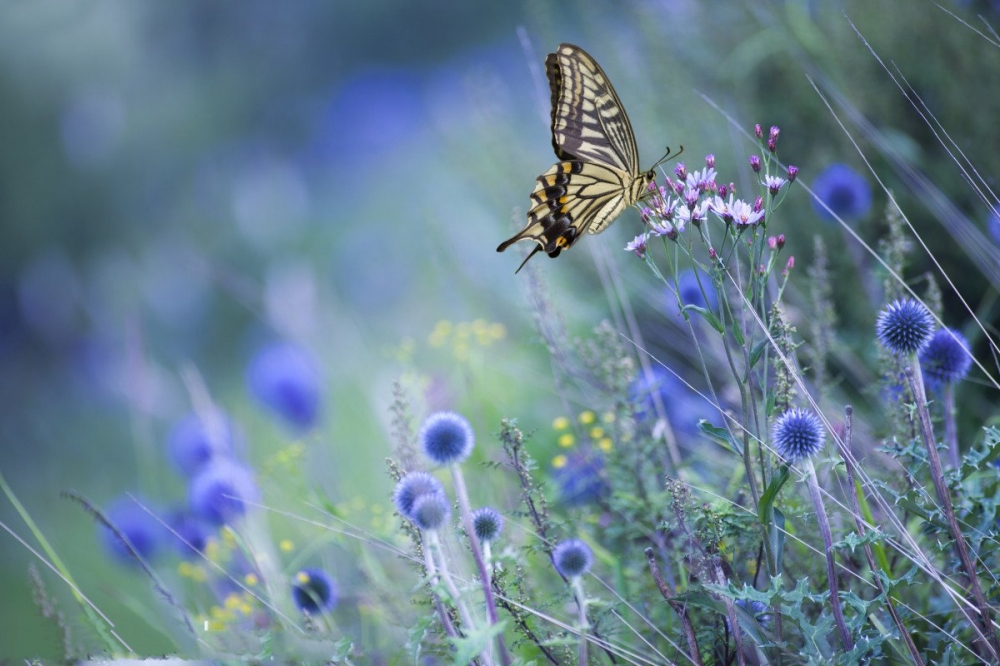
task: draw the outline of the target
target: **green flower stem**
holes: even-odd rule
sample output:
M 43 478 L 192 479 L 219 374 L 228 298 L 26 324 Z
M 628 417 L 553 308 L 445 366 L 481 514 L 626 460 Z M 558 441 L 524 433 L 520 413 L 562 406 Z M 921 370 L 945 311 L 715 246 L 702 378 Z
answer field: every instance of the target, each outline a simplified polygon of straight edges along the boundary
M 464 602 L 447 566 L 447 561 L 437 531 L 421 532 L 425 543 L 424 553 L 425 557 L 425 564 L 429 578 L 433 586 L 439 579 L 444 585 L 454 602 L 463 623 L 468 627 L 468 631 L 474 631 L 475 623 Z M 435 599 L 439 604 L 439 612 L 446 631 L 451 627 L 450 636 L 457 635 L 446 613 L 440 603 L 436 594 L 434 594 Z M 440 571 L 435 559 L 435 553 L 440 560 Z
M 480 577 L 482 586 L 488 621 L 491 627 L 497 624 L 498 620 L 491 584 L 491 578 L 486 568 L 479 541 L 476 534 L 467 490 L 459 463 L 453 463 L 451 469 L 455 491 L 458 500 L 463 523 Z M 509 666 L 510 658 L 502 632 L 498 632 L 496 637 L 501 663 L 505 666 Z
M 945 440 L 948 447 L 950 463 L 955 470 L 960 469 L 960 453 L 958 445 L 957 430 L 955 418 L 955 408 L 954 389 L 951 382 L 945 382 L 943 389 L 943 418 L 945 434 Z
M 575 576 L 570 580 L 578 607 L 579 652 L 579 662 L 580 666 L 587 666 L 587 630 L 589 626 L 587 619 L 586 608 L 586 599 L 580 576 Z
M 1000 647 L 993 629 L 989 606 L 985 598 L 977 576 L 975 566 L 969 554 L 966 542 L 957 520 L 946 483 L 940 459 L 938 455 L 925 394 L 921 370 L 916 356 L 912 355 L 906 371 L 906 377 L 915 399 L 921 434 L 927 451 L 931 477 L 950 531 L 959 560 L 968 580 L 978 614 L 970 613 L 963 604 L 957 604 L 962 612 L 966 615 L 977 634 L 983 647 L 988 650 L 988 658 L 991 663 L 996 663 L 1000 654 Z
M 808 476 L 807 483 L 823 541 L 825 550 L 831 608 L 846 651 L 853 649 L 853 641 L 845 621 L 839 597 L 832 543 L 832 535 L 821 494 L 814 466 L 811 458 L 806 458 L 802 463 L 806 470 Z
M 862 516 L 856 476 L 854 472 L 854 461 L 852 452 L 853 426 L 853 408 L 849 404 L 845 408 L 845 431 L 843 447 L 838 445 L 837 449 L 845 464 L 850 491 L 851 509 L 858 535 L 864 537 L 868 531 Z M 872 548 L 871 544 L 866 542 L 864 548 L 872 576 L 873 583 L 881 596 L 885 597 L 888 610 L 910 655 L 913 664 L 917 666 L 923 666 L 924 662 L 909 632 L 898 613 L 894 599 L 887 594 L 881 578 L 878 574 L 879 570 Z
M 444 630 L 447 636 L 453 638 L 457 638 L 457 633 L 451 620 L 439 596 L 433 588 L 437 584 L 439 577 L 437 573 L 437 569 L 428 541 L 425 536 L 425 544 L 423 548 L 424 562 L 431 588 L 431 595 Z
M 46 564 L 54 569 L 68 585 L 90 624 L 101 638 L 105 648 L 111 654 L 116 654 L 120 648 L 124 648 L 128 653 L 133 654 L 132 648 L 113 631 L 114 625 L 80 590 L 69 571 L 12 490 L 0 472 L 0 488 L 23 520 L 49 559 Z M 16 537 L 13 531 L 3 526 L 7 530 Z

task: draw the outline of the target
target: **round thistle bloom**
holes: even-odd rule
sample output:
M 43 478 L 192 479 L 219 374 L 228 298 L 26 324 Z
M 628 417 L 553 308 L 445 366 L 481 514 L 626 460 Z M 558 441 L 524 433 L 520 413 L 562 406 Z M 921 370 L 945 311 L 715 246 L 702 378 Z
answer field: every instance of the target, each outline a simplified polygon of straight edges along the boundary
M 817 175 L 813 183 L 813 193 L 819 201 L 813 200 L 813 206 L 820 217 L 828 221 L 834 221 L 834 214 L 845 220 L 855 220 L 867 215 L 872 205 L 872 192 L 868 181 L 858 173 L 844 164 L 833 163 Z M 833 214 L 829 212 L 819 202 L 824 202 Z
M 418 471 L 408 473 L 400 479 L 393 492 L 393 501 L 400 515 L 407 518 L 411 518 L 411 511 L 416 500 L 420 497 L 427 494 L 435 494 L 445 496 L 444 487 L 438 479 L 426 472 Z
M 186 477 L 191 477 L 213 458 L 232 454 L 234 446 L 234 430 L 231 421 L 220 411 L 214 410 L 203 418 L 193 413 L 179 420 L 172 428 L 168 436 L 167 445 L 169 456 L 178 470 Z
M 929 383 L 936 386 L 958 382 L 965 377 L 971 367 L 972 361 L 968 342 L 959 332 L 946 328 L 941 328 L 934 333 L 926 347 L 920 353 L 919 358 L 922 370 Z
M 248 365 L 246 379 L 248 391 L 258 402 L 295 430 L 307 430 L 315 425 L 318 419 L 321 399 L 321 383 L 317 363 L 305 349 L 289 343 L 277 343 L 266 346 L 257 352 Z
M 451 513 L 451 507 L 444 494 L 432 493 L 418 496 L 413 503 L 409 517 L 419 529 L 429 531 L 440 529 L 449 520 Z
M 876 333 L 883 346 L 891 352 L 898 354 L 910 354 L 919 352 L 929 343 L 935 323 L 933 317 L 925 306 L 915 300 L 907 298 L 893 301 L 879 313 L 876 324 Z
M 468 421 L 459 414 L 452 412 L 438 412 L 431 415 L 424 423 L 418 437 L 422 449 L 429 459 L 440 465 L 448 465 L 461 462 L 467 458 L 471 452 L 474 445 L 474 433 Z
M 825 440 L 825 432 L 822 422 L 813 412 L 800 409 L 792 409 L 781 415 L 775 422 L 772 432 L 772 442 L 779 455 L 790 463 L 794 463 L 811 456 L 818 452 L 823 447 Z
M 215 532 L 212 526 L 188 510 L 182 509 L 173 512 L 167 523 L 174 532 L 168 534 L 168 538 L 172 541 L 172 545 L 182 558 L 193 559 L 203 552 L 209 540 Z
M 293 578 L 291 592 L 293 603 L 298 610 L 308 615 L 320 615 L 333 610 L 338 603 L 338 591 L 335 583 L 331 576 L 320 568 L 307 568 L 298 572 Z
M 490 507 L 483 507 L 474 511 L 472 515 L 474 528 L 477 538 L 481 541 L 494 541 L 499 537 L 504 525 L 504 518 L 499 512 Z
M 591 548 L 584 541 L 577 539 L 570 539 L 560 542 L 555 548 L 552 555 L 554 564 L 558 572 L 566 578 L 573 578 L 585 574 L 593 564 L 593 554 Z
M 144 560 L 152 559 L 159 551 L 165 537 L 163 525 L 133 499 L 127 496 L 122 496 L 113 501 L 103 513 L 106 519 L 128 540 L 135 552 Z M 119 537 L 106 525 L 99 523 L 98 527 L 100 540 L 104 548 L 117 562 L 124 564 L 136 564 L 129 550 Z
M 232 460 L 220 459 L 208 465 L 196 476 L 191 480 L 188 491 L 189 505 L 195 515 L 214 525 L 221 525 L 230 522 L 246 513 L 246 503 L 259 499 L 259 491 L 250 470 Z

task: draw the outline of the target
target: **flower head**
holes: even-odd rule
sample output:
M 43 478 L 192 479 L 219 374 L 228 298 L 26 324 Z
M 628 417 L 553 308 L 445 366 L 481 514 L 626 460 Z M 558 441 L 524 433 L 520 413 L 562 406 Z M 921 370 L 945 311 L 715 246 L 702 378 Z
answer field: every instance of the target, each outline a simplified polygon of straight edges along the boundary
M 559 543 L 553 551 L 552 558 L 557 571 L 566 578 L 574 578 L 585 574 L 593 564 L 593 554 L 591 548 L 584 541 L 577 539 L 569 539 Z
M 764 210 L 760 209 L 756 209 L 756 206 L 752 206 L 743 200 L 736 200 L 729 208 L 729 213 L 732 217 L 733 221 L 738 229 L 742 229 L 753 226 L 759 223 L 764 217 Z
M 474 433 L 468 421 L 459 414 L 452 412 L 437 412 L 428 417 L 422 427 L 418 438 L 422 449 L 429 459 L 440 465 L 448 465 L 461 462 L 467 458 L 471 452 L 474 445 Z
M 647 234 L 644 233 L 637 236 L 630 242 L 626 245 L 624 249 L 635 253 L 640 259 L 644 258 L 647 250 Z
M 193 413 L 179 420 L 172 428 L 168 436 L 167 445 L 169 456 L 178 470 L 187 477 L 192 476 L 214 457 L 231 455 L 234 447 L 234 431 L 232 423 L 221 411 L 212 410 L 202 416 Z
M 259 492 L 251 471 L 245 467 L 231 460 L 219 459 L 206 466 L 191 480 L 188 491 L 189 506 L 195 515 L 214 525 L 220 525 L 229 523 L 246 513 L 247 503 L 255 501 L 259 498 Z
M 301 347 L 290 343 L 276 343 L 264 347 L 253 357 L 248 366 L 246 378 L 249 393 L 261 404 L 288 425 L 298 430 L 307 430 L 314 426 L 318 420 L 321 397 L 321 385 L 318 367 L 311 354 Z
M 188 510 L 177 510 L 168 519 L 168 524 L 173 533 L 167 535 L 173 546 L 183 559 L 193 559 L 203 552 L 210 538 L 216 533 L 211 525 Z
M 402 477 L 395 487 L 392 498 L 399 514 L 410 519 L 411 510 L 416 499 L 425 494 L 438 494 L 445 497 L 445 490 L 440 481 L 429 473 L 421 471 L 417 471 L 409 473 Z
M 876 333 L 882 345 L 891 352 L 904 355 L 920 352 L 929 343 L 934 326 L 934 320 L 927 308 L 915 300 L 907 298 L 893 301 L 879 313 L 876 324 Z
M 291 594 L 294 605 L 301 612 L 308 615 L 319 615 L 332 611 L 338 603 L 338 592 L 336 584 L 330 575 L 321 569 L 315 568 L 307 568 L 299 571 L 293 578 L 291 588 Z
M 759 173 L 761 169 L 761 158 L 757 155 L 751 155 L 749 159 L 750 166 L 755 173 Z
M 789 183 L 794 182 L 797 176 L 799 169 L 796 165 L 789 165 L 787 169 L 787 178 Z
M 934 333 L 926 347 L 920 353 L 919 358 L 923 374 L 931 385 L 939 385 L 955 383 L 963 379 L 971 367 L 972 361 L 969 345 L 967 341 L 961 333 L 947 328 L 941 328 Z
M 771 196 L 776 196 L 781 189 L 788 181 L 779 177 L 769 175 L 765 177 L 765 180 L 761 183 L 767 187 Z
M 813 412 L 800 409 L 791 409 L 780 416 L 776 421 L 772 430 L 772 442 L 779 455 L 790 463 L 794 463 L 811 456 L 818 452 L 823 447 L 825 440 L 825 432 L 822 422 Z
M 136 554 L 146 561 L 153 558 L 159 551 L 165 536 L 165 530 L 159 520 L 136 501 L 127 496 L 122 496 L 112 502 L 103 513 L 105 517 L 129 543 Z M 98 526 L 100 540 L 106 551 L 118 562 L 124 564 L 137 564 L 128 548 L 116 534 L 101 522 Z
M 451 513 L 451 507 L 444 494 L 431 493 L 421 495 L 414 500 L 409 517 L 420 530 L 433 531 L 441 528 L 449 520 Z
M 499 512 L 490 507 L 483 507 L 474 511 L 472 515 L 474 528 L 477 538 L 481 541 L 494 541 L 499 537 L 504 525 L 504 518 Z
M 813 183 L 813 192 L 817 200 L 812 201 L 814 208 L 821 218 L 832 221 L 836 215 L 845 220 L 855 220 L 864 217 L 872 206 L 872 192 L 868 181 L 858 173 L 844 164 L 834 163 L 818 174 Z M 832 213 L 828 211 L 822 204 L 826 205 Z
M 557 489 L 559 501 L 567 506 L 581 506 L 597 501 L 609 493 L 610 487 L 604 475 L 604 456 L 598 451 L 576 451 L 559 459 L 560 464 L 552 470 L 552 479 Z

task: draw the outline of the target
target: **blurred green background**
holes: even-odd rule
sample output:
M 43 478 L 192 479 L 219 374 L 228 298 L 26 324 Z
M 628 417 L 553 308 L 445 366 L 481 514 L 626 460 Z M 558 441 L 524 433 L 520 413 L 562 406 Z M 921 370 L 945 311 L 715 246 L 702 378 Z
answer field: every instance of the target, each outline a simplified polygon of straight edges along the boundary
M 527 430 L 544 428 L 567 407 L 556 394 L 546 353 L 534 330 L 517 252 L 495 253 L 495 246 L 521 226 L 534 178 L 552 163 L 543 57 L 563 40 L 581 45 L 602 63 L 630 113 L 645 166 L 669 147 L 684 146 L 683 162 L 700 167 L 705 153 L 715 153 L 721 178 L 751 191 L 748 144 L 701 95 L 709 97 L 746 130 L 755 122 L 782 127 L 780 156 L 800 167 L 803 181 L 834 160 L 864 166 L 806 79 L 807 73 L 844 96 L 982 230 L 988 213 L 852 30 L 849 17 L 885 59 L 895 62 L 991 183 L 1000 165 L 995 149 L 1000 83 L 999 50 L 930 2 L 700 2 L 678 0 L 576 3 L 535 0 L 505 3 L 260 1 L 139 3 L 109 0 L 72 3 L 7 2 L 0 6 L 0 359 L 0 470 L 87 592 L 143 653 L 170 651 L 172 643 L 123 606 L 122 597 L 151 595 L 143 577 L 105 561 L 90 517 L 59 493 L 72 487 L 101 505 L 124 491 L 138 491 L 163 503 L 182 496 L 182 483 L 164 462 L 163 443 L 171 422 L 191 410 L 186 377 L 196 377 L 245 430 L 249 460 L 259 462 L 294 440 L 246 399 L 244 366 L 261 341 L 297 339 L 321 358 L 325 391 L 322 426 L 305 438 L 308 481 L 336 502 L 387 503 L 391 380 L 416 376 L 417 410 L 451 408 L 469 415 L 480 439 L 479 459 L 493 459 L 490 437 L 502 416 L 517 416 Z M 571 333 L 585 334 L 611 311 L 593 266 L 596 251 L 617 263 L 653 348 L 670 346 L 664 295 L 640 262 L 620 249 L 641 229 L 637 214 L 627 211 L 615 227 L 557 259 L 533 259 Z M 60 637 L 31 604 L 27 549 L 6 534 L 0 541 L 0 654 L 58 657 Z M 938 255 L 974 305 L 997 284 L 966 265 L 965 251 L 862 134 L 862 145 Z M 842 230 L 820 222 L 801 189 L 780 214 L 791 252 L 806 267 L 816 232 L 842 248 Z M 502 323 L 505 339 L 464 351 L 428 339 L 438 321 Z M 852 258 L 835 250 L 836 299 L 846 321 L 872 304 L 859 304 Z M 966 21 L 998 21 L 992 2 L 947 4 Z M 46 572 L 46 584 L 72 616 L 76 612 L 64 586 Z M 0 519 L 24 538 L 29 532 L 5 500 Z M 265 488 L 265 500 L 294 512 L 296 497 Z M 871 242 L 882 232 L 874 212 L 857 230 Z M 946 296 L 946 310 L 959 317 L 960 305 Z M 535 441 L 543 460 L 551 441 Z M 914 276 L 931 266 L 918 256 Z M 876 189 L 876 211 L 886 198 Z

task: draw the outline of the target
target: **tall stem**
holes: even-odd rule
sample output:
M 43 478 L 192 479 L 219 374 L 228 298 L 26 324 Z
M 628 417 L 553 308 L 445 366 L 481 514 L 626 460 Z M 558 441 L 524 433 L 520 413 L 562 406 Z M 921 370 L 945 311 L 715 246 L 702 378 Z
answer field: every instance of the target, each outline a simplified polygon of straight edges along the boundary
M 937 449 L 926 399 L 921 371 L 917 360 L 914 355 L 906 371 L 906 376 L 915 399 L 921 434 L 927 451 L 930 475 L 947 521 L 956 552 L 969 583 L 978 615 L 969 613 L 963 605 L 959 604 L 960 609 L 968 617 L 982 644 L 989 652 L 988 656 L 991 662 L 996 662 L 1000 651 L 992 625 L 990 610 L 980 585 L 974 564 L 968 552 L 968 548 L 954 512 Z
M 858 535 L 864 537 L 868 531 L 862 516 L 859 497 L 860 487 L 856 482 L 852 449 L 853 427 L 853 408 L 848 404 L 845 408 L 845 432 L 843 449 L 838 445 L 838 451 L 844 461 L 850 490 L 848 494 L 851 500 L 851 511 L 853 515 Z M 872 576 L 873 583 L 881 596 L 885 597 L 888 610 L 909 652 L 913 663 L 917 666 L 924 666 L 924 662 L 908 630 L 897 611 L 894 598 L 887 594 L 881 578 L 878 574 L 879 570 L 870 543 L 865 542 L 864 548 Z
M 491 627 L 497 624 L 497 614 L 489 574 L 487 570 L 478 538 L 475 531 L 468 494 L 461 469 L 457 462 L 451 465 L 451 471 L 464 527 L 468 537 L 475 562 L 480 575 L 488 621 Z M 505 666 L 509 666 L 510 659 L 502 633 L 498 633 L 496 637 L 501 663 Z
M 847 628 L 840 601 L 837 583 L 831 532 L 814 467 L 811 459 L 807 458 L 804 463 L 808 476 L 808 486 L 824 545 L 825 549 L 829 591 L 832 611 L 846 651 L 850 651 L 853 647 L 853 643 L 850 633 Z

